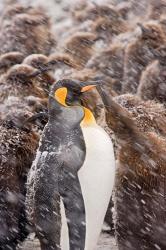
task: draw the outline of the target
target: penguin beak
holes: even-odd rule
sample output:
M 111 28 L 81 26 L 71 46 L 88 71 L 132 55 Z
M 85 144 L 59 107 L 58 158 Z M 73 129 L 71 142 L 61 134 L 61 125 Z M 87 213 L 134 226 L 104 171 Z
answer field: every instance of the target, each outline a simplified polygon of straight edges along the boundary
M 96 86 L 97 85 L 89 85 L 84 87 L 81 89 L 81 91 L 82 93 L 90 90 Z
M 142 34 L 143 35 L 150 34 L 149 28 L 148 30 L 144 25 L 140 24 L 142 23 L 138 23 L 136 24 L 140 27 Z
M 82 94 L 83 93 L 90 90 L 100 84 L 98 83 L 100 82 L 94 81 L 89 81 L 91 82 L 82 83 L 82 87 L 83 86 L 81 90 Z

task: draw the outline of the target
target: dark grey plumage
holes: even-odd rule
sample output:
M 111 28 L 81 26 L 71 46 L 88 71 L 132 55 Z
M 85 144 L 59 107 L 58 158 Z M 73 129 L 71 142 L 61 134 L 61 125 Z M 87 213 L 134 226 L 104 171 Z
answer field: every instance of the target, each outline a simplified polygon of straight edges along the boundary
M 80 123 L 84 116 L 84 112 L 82 106 L 76 106 L 66 107 L 60 104 L 55 98 L 55 91 L 64 86 L 68 89 L 67 101 L 71 106 L 75 101 L 79 102 L 79 96 L 81 93 L 81 86 L 79 82 L 68 80 L 63 80 L 57 82 L 52 88 L 49 98 L 49 119 L 42 136 L 35 160 L 29 173 L 28 183 L 27 204 L 29 218 L 34 224 L 37 235 L 40 241 L 42 250 L 47 249 L 59 249 L 61 228 L 60 207 L 60 196 L 63 201 L 65 207 L 66 215 L 68 222 L 70 245 L 70 249 L 74 250 L 79 249 L 83 250 L 85 245 L 85 211 L 83 197 L 77 173 L 83 164 L 85 156 L 85 145 L 82 132 L 80 127 Z

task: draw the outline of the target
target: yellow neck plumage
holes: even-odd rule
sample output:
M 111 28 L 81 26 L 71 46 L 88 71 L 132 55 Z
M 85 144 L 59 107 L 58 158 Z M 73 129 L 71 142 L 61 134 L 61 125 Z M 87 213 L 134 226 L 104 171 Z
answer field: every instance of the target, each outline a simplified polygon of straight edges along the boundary
M 93 126 L 95 124 L 96 124 L 95 118 L 92 112 L 87 108 L 83 107 L 84 111 L 84 117 L 80 124 L 82 126 L 80 127 Z M 56 100 L 62 105 L 66 107 L 70 107 L 68 106 L 67 106 L 66 102 L 65 102 L 67 94 L 67 88 L 63 87 L 56 90 L 55 95 Z
M 96 124 L 95 118 L 92 112 L 87 108 L 83 107 L 84 109 L 84 116 L 83 120 L 82 120 L 80 125 L 82 126 L 80 127 L 93 126 L 95 124 Z

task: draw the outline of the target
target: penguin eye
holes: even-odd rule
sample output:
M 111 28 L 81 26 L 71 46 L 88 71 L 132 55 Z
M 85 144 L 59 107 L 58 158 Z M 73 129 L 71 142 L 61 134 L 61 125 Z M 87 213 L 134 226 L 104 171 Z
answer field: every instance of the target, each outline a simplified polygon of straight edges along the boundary
M 89 45 L 93 43 L 91 42 L 93 41 L 83 40 L 83 42 L 85 45 Z
M 63 88 L 58 88 L 60 89 L 56 90 L 54 94 L 55 98 L 61 105 L 66 106 L 67 106 L 65 100 L 66 102 L 67 92 L 67 88 L 65 87 L 61 87 Z

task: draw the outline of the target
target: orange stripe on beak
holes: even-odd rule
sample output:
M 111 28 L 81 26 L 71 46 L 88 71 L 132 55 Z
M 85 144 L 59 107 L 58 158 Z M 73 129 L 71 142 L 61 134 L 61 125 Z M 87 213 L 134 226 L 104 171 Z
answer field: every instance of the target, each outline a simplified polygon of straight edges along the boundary
M 96 86 L 97 85 L 87 85 L 89 86 L 84 86 L 81 90 L 81 92 L 85 92 L 90 90 Z

